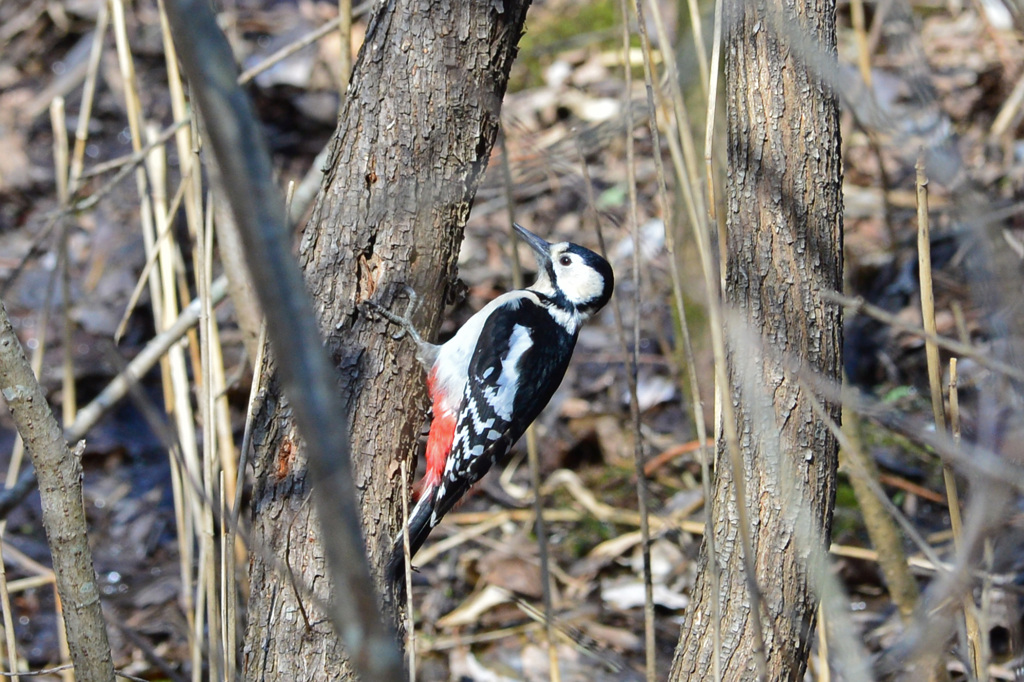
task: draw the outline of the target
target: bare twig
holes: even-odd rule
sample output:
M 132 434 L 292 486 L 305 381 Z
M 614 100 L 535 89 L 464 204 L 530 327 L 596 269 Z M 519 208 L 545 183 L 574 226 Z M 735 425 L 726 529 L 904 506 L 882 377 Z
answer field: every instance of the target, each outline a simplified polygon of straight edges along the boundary
M 359 17 L 369 11 L 372 3 L 364 3 L 353 10 L 349 7 L 350 16 L 346 17 L 344 12 L 340 12 L 339 16 L 326 22 L 322 25 L 293 42 L 286 45 L 255 66 L 241 73 L 238 77 L 239 84 L 246 84 L 260 74 L 298 51 L 324 37 L 336 29 L 342 27 L 346 20 L 350 23 L 353 17 Z
M 832 291 L 821 291 L 823 299 L 839 303 L 850 308 L 856 313 L 862 313 L 894 328 L 917 335 L 927 341 L 934 342 L 937 346 L 961 357 L 968 357 L 982 366 L 1011 378 L 1024 382 L 1024 371 L 1014 366 L 992 358 L 990 353 L 966 343 L 931 333 L 914 324 L 905 321 L 883 309 L 866 301 L 861 297 L 851 297 Z
M 42 499 L 43 521 L 49 542 L 58 589 L 64 606 L 64 618 L 73 660 L 81 680 L 113 680 L 113 665 L 87 535 L 87 526 L 82 498 L 82 473 L 80 461 L 70 453 L 60 428 L 32 371 L 3 306 L 0 302 L 0 387 L 41 479 L 40 492 Z
M 74 669 L 73 664 L 66 664 L 37 671 L 16 673 L 18 672 L 0 671 L 0 676 L 9 677 L 16 679 L 20 676 L 27 677 L 49 675 L 56 673 Z M 120 672 L 115 670 L 114 675 L 119 678 L 126 679 L 132 682 L 149 682 L 143 678 Z
M 98 189 L 87 196 L 71 196 L 72 203 L 68 210 L 79 211 L 84 211 L 93 207 L 120 183 L 122 179 L 145 162 L 150 153 L 155 149 L 161 146 L 176 133 L 178 129 L 190 122 L 186 119 L 173 123 L 152 138 L 137 151 L 130 155 L 116 159 L 83 172 L 83 179 L 117 167 L 116 175 Z

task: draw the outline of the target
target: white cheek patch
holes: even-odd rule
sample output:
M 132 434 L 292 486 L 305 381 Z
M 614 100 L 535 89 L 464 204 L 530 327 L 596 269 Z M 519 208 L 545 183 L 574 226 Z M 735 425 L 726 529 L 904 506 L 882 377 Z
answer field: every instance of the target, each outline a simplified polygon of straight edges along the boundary
M 582 264 L 575 263 L 558 273 L 558 283 L 566 297 L 573 305 L 578 306 L 598 298 L 604 290 L 605 284 L 602 276 L 595 270 Z

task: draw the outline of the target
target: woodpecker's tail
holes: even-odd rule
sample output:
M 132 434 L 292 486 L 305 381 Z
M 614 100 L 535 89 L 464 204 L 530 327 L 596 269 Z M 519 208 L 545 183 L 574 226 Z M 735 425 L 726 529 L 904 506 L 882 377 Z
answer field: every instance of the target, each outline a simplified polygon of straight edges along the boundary
M 417 504 L 410 515 L 409 527 L 410 556 L 414 556 L 426 540 L 433 527 L 430 523 L 437 487 L 424 490 Z M 405 566 L 404 533 L 400 532 L 395 540 L 387 569 L 388 580 L 400 593 L 405 587 Z

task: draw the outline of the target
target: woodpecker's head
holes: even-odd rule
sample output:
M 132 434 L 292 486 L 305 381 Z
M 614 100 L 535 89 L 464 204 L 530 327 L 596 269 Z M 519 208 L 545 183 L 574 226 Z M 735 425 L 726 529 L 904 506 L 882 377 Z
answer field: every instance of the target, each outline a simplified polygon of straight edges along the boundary
M 549 243 L 516 223 L 514 228 L 535 253 L 538 266 L 537 278 L 530 289 L 551 299 L 558 306 L 573 310 L 585 320 L 601 309 L 610 299 L 614 286 L 614 276 L 611 266 L 602 256 L 571 242 Z

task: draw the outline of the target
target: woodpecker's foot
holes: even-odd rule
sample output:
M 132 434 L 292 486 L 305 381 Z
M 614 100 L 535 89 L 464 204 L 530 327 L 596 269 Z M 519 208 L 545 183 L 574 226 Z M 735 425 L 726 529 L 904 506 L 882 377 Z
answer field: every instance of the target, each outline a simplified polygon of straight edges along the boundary
M 365 304 L 372 315 L 382 317 L 391 322 L 401 327 L 401 330 L 393 334 L 392 338 L 398 340 L 408 334 L 415 339 L 418 335 L 411 321 L 407 318 L 393 313 L 373 302 L 367 301 Z
M 397 340 L 408 334 L 418 343 L 422 343 L 422 340 L 411 320 L 413 314 L 418 306 L 418 296 L 411 287 L 406 286 L 402 289 L 408 298 L 405 315 L 398 315 L 372 301 L 366 301 L 365 305 L 374 313 L 401 327 L 401 331 L 392 337 Z
M 408 334 L 417 347 L 416 357 L 429 372 L 437 355 L 437 346 L 424 341 L 413 324 L 411 318 L 419 304 L 418 294 L 410 287 L 406 285 L 403 290 L 408 299 L 405 315 L 398 315 L 371 301 L 366 301 L 365 304 L 372 313 L 379 315 L 402 329 L 392 337 L 397 340 Z

